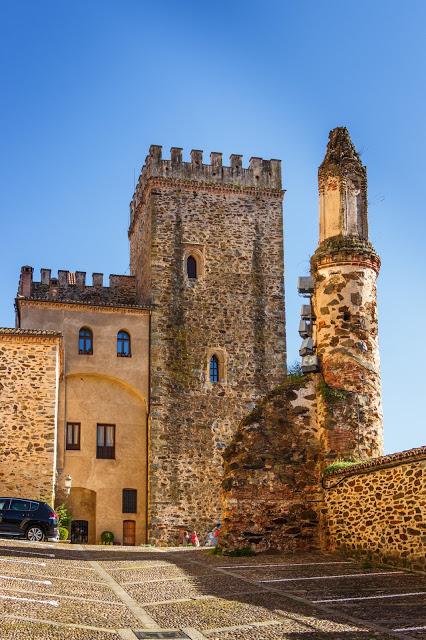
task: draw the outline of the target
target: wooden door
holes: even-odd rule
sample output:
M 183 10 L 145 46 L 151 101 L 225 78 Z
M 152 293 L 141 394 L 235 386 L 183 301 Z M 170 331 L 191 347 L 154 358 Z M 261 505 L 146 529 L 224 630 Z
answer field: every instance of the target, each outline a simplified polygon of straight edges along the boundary
M 135 546 L 136 530 L 136 522 L 133 520 L 124 520 L 123 523 L 123 545 L 130 546 Z

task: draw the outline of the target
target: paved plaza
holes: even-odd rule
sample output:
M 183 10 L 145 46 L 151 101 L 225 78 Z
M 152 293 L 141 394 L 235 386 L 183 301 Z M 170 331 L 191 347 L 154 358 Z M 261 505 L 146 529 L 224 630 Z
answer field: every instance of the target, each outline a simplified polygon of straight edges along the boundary
M 158 550 L 139 548 L 84 546 L 61 544 L 38 544 L 2 539 L 0 543 L 0 640 L 113 640 L 143 638 L 231 640 L 345 640 L 426 639 L 426 576 L 390 568 L 364 565 L 337 557 L 318 554 L 265 555 L 241 558 L 217 557 L 204 550 Z

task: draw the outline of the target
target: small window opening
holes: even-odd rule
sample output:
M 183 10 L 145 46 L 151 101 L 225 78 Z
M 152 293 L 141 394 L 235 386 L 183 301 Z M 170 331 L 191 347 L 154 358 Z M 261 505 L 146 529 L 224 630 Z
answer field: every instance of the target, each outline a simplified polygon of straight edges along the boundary
M 131 357 L 131 344 L 130 335 L 125 331 L 120 331 L 117 335 L 117 357 Z
M 97 458 L 115 459 L 115 425 L 109 424 L 97 424 Z
M 137 489 L 123 489 L 122 494 L 122 513 L 137 513 Z
M 66 450 L 80 450 L 80 423 L 74 423 L 68 422 L 66 426 Z
M 219 362 L 218 358 L 215 354 L 211 356 L 210 363 L 210 367 L 209 372 L 210 382 L 213 383 L 218 383 L 219 381 Z
M 187 259 L 187 274 L 188 278 L 193 279 L 197 279 L 197 263 L 195 259 L 191 254 Z
M 93 355 L 93 332 L 88 328 L 84 327 L 79 330 L 79 355 Z
M 351 317 L 351 315 L 349 311 L 345 311 L 343 314 L 343 320 L 346 322 L 350 321 Z

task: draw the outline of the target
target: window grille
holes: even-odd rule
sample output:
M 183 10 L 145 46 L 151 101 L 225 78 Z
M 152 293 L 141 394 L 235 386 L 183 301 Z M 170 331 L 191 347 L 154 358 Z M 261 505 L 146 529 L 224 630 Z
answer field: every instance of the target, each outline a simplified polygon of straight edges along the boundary
M 125 331 L 120 331 L 117 335 L 117 357 L 131 357 L 131 342 L 129 333 Z
M 137 489 L 123 489 L 122 496 L 122 513 L 137 513 Z
M 88 328 L 84 327 L 79 330 L 79 355 L 93 355 L 93 332 Z
M 216 355 L 212 355 L 211 359 L 210 360 L 210 382 L 213 383 L 218 383 L 219 381 L 219 361 Z

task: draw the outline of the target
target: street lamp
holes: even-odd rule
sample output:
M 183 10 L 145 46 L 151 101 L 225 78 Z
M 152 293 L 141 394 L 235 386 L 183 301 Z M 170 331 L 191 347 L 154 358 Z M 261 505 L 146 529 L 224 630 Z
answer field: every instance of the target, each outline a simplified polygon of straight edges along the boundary
M 70 492 L 72 485 L 72 479 L 71 475 L 67 475 L 65 478 L 64 483 L 65 494 L 68 496 L 70 493 Z

